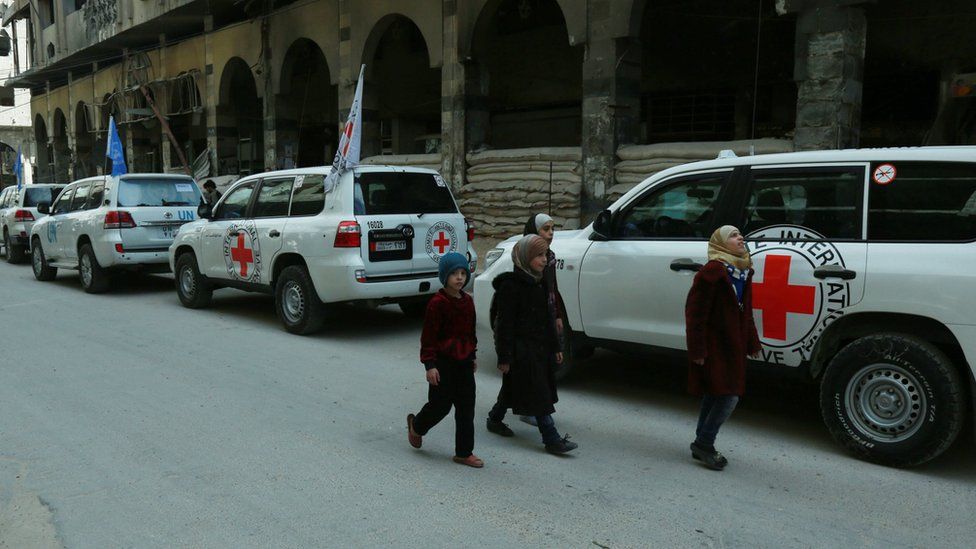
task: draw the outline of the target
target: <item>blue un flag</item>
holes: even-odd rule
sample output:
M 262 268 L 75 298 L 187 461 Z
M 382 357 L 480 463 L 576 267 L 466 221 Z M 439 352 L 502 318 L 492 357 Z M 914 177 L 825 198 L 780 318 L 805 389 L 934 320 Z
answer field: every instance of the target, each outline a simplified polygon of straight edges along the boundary
M 108 141 L 107 145 L 106 156 L 112 160 L 112 167 L 111 176 L 117 176 L 127 174 L 127 168 L 125 163 L 123 146 L 120 140 L 114 119 L 115 118 L 110 116 Z
M 22 188 L 23 182 L 23 170 L 21 148 L 19 144 L 16 160 L 13 167 L 13 171 L 16 176 L 17 186 L 18 191 Z

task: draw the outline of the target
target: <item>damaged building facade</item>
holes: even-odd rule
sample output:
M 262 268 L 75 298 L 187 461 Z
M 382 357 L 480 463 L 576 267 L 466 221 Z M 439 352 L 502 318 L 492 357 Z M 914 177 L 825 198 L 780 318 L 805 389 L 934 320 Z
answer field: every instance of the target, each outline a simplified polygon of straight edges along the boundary
M 9 85 L 30 89 L 36 156 L 36 180 L 62 182 L 105 171 L 105 136 L 110 115 L 117 121 L 130 171 L 184 171 L 225 181 L 262 170 L 330 164 L 361 65 L 366 64 L 363 152 L 368 161 L 436 167 L 450 181 L 462 207 L 483 236 L 502 237 L 516 230 L 528 210 L 551 210 L 564 228 L 576 227 L 647 175 L 676 164 L 714 156 L 726 147 L 742 154 L 841 147 L 976 143 L 976 45 L 967 35 L 976 22 L 976 9 L 964 0 L 920 4 L 909 0 L 726 0 L 722 1 L 580 0 L 12 0 L 2 23 L 27 19 L 29 55 Z

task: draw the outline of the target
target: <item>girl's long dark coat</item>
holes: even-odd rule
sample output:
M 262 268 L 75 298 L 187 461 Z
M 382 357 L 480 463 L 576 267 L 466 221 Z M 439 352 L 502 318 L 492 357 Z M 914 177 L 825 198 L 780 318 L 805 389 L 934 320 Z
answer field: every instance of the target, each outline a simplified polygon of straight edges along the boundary
M 551 414 L 555 411 L 554 404 L 558 401 L 554 373 L 554 359 L 559 346 L 548 305 L 548 298 L 546 286 L 520 270 L 499 275 L 492 283 L 496 291 L 497 319 L 495 329 L 495 345 L 499 364 L 510 364 L 509 372 L 503 375 L 502 390 L 504 401 L 509 403 L 515 414 L 535 416 Z
M 740 395 L 744 393 L 747 356 L 759 352 L 761 348 L 753 316 L 751 286 L 753 271 L 748 272 L 741 309 L 738 302 L 724 263 L 712 259 L 696 275 L 687 298 L 685 314 L 689 365 L 689 391 L 696 395 Z M 704 365 L 694 364 L 695 359 L 704 359 Z

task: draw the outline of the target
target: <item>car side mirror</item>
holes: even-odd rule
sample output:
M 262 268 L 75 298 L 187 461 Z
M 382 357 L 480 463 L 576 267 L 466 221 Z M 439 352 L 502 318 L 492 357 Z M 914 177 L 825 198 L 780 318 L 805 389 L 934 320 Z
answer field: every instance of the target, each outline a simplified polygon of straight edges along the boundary
M 197 214 L 199 218 L 204 219 L 211 219 L 213 214 L 212 207 L 210 203 L 202 202 L 198 207 Z
M 44 214 L 46 215 L 50 213 L 50 203 L 46 202 L 39 202 L 37 205 L 37 209 L 39 213 Z
M 590 236 L 590 240 L 599 241 L 604 241 L 609 240 L 609 236 L 611 231 L 612 214 L 610 210 L 604 210 L 598 214 L 593 223 L 592 228 L 593 232 Z

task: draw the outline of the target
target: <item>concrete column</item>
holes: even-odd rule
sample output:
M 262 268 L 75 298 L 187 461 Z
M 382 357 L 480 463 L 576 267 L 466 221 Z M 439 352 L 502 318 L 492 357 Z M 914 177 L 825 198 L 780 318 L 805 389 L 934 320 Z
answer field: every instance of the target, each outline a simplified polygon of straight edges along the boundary
M 77 143 L 75 111 L 76 100 L 72 92 L 73 84 L 73 75 L 71 71 L 67 71 L 68 85 L 67 84 L 68 104 L 65 112 L 66 120 L 66 132 L 67 144 L 70 161 L 68 168 L 68 175 L 71 180 L 79 178 L 76 169 L 77 155 L 75 154 L 77 150 Z
M 639 138 L 641 48 L 638 39 L 590 36 L 583 64 L 582 131 L 583 185 L 581 200 L 581 224 L 587 224 L 600 211 L 605 208 L 607 191 L 614 185 L 614 166 L 616 162 L 616 151 L 621 144 L 636 143 Z M 590 6 L 591 30 L 605 27 L 597 17 L 609 17 L 609 9 L 601 4 L 609 4 L 609 0 L 592 0 Z
M 260 84 L 263 90 L 263 130 L 264 170 L 276 170 L 277 150 L 276 121 L 276 103 L 274 90 L 273 63 L 270 34 L 271 30 L 271 16 L 265 16 L 261 24 L 261 35 L 263 55 L 261 61 L 263 67 Z
M 866 32 L 866 20 L 862 7 L 838 6 L 831 2 L 822 2 L 797 11 L 797 23 L 794 76 L 798 87 L 796 118 L 795 146 L 797 150 L 810 150 L 857 147 L 859 142 Z
M 454 192 L 458 192 L 465 183 L 466 158 L 464 93 L 465 89 L 465 68 L 458 59 L 459 29 L 456 0 L 444 0 L 442 5 L 443 23 L 443 62 L 441 74 L 442 94 L 441 117 L 442 130 L 441 143 L 441 173 L 445 179 L 449 181 Z
M 349 10 L 349 4 L 351 0 L 339 0 L 339 75 L 337 89 L 338 111 L 338 119 L 337 136 L 341 134 L 349 114 L 350 106 L 354 97 L 357 77 L 359 73 L 360 63 L 352 57 L 351 26 L 351 18 Z M 361 157 L 368 156 L 364 145 Z
M 211 170 L 209 175 L 220 175 L 218 171 L 218 158 L 217 153 L 218 149 L 217 128 L 217 107 L 219 96 L 218 84 L 214 66 L 213 25 L 213 15 L 207 14 L 204 19 L 204 51 L 205 61 L 204 74 L 205 90 L 203 99 L 206 124 L 207 149 L 210 157 Z

